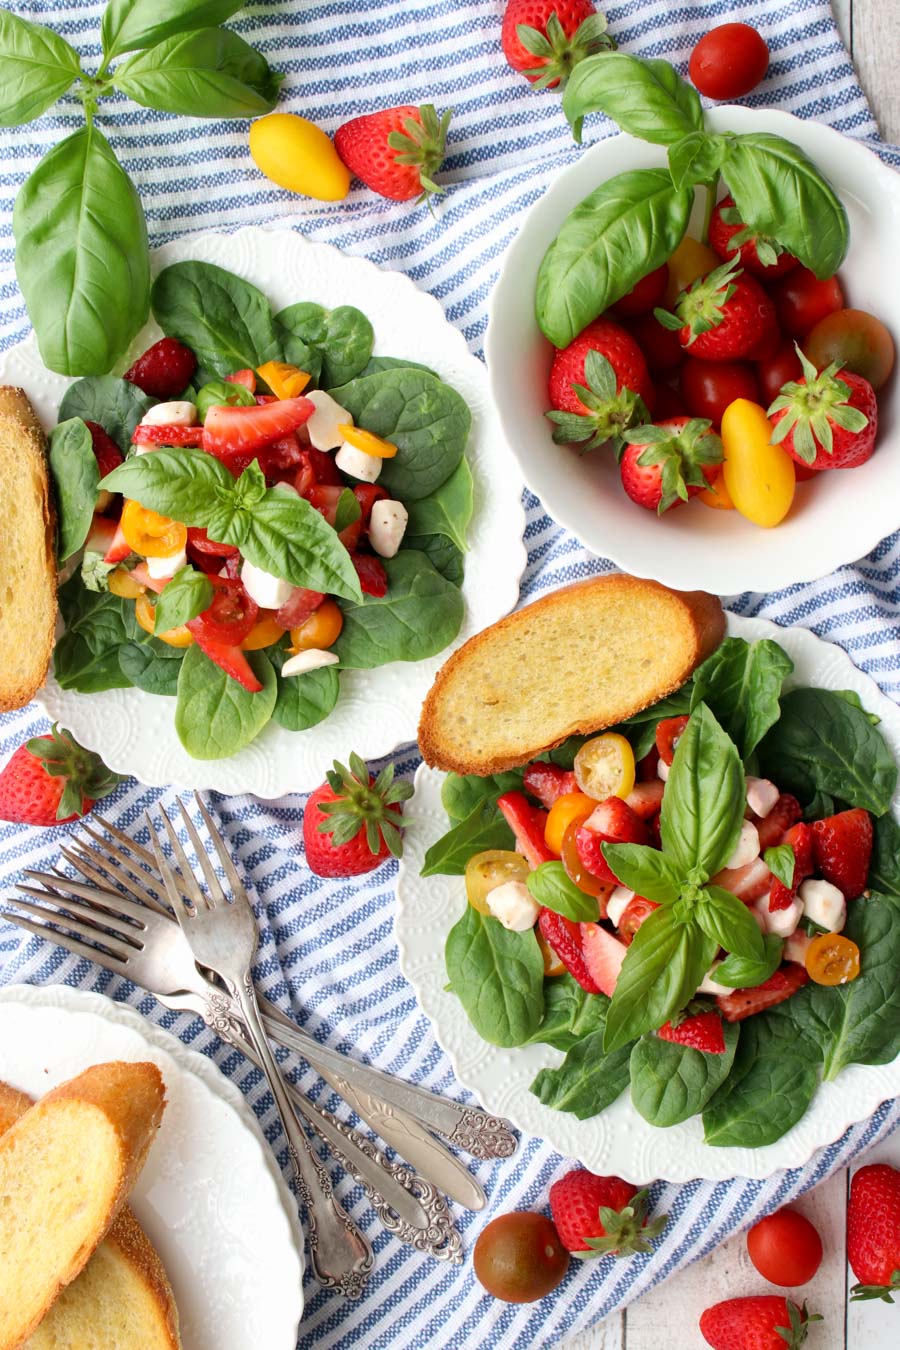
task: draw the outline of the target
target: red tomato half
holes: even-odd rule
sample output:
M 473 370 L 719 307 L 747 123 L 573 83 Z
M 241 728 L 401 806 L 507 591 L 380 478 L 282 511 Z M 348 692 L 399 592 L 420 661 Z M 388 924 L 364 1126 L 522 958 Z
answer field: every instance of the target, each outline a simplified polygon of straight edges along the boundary
M 823 1246 L 817 1230 L 805 1216 L 790 1208 L 785 1208 L 761 1220 L 747 1233 L 747 1247 L 750 1258 L 759 1273 L 771 1283 L 784 1287 L 795 1287 L 807 1283 L 816 1273 L 823 1258 Z
M 745 23 L 726 23 L 713 29 L 701 38 L 693 50 L 689 64 L 689 77 L 700 93 L 714 100 L 733 100 L 747 94 L 757 86 L 765 75 L 769 60 L 769 50 L 764 40 L 754 28 Z
M 796 338 L 802 338 L 808 333 L 827 315 L 844 307 L 844 296 L 837 276 L 821 281 L 808 269 L 802 265 L 795 268 L 770 289 L 780 325 L 786 335 Z
M 216 590 L 210 606 L 191 622 L 201 627 L 204 633 L 215 641 L 238 645 L 249 633 L 255 624 L 258 616 L 258 607 L 239 580 L 231 580 L 214 576 L 208 577 Z
M 708 361 L 688 356 L 681 371 L 680 377 L 682 394 L 689 414 L 694 417 L 707 418 L 718 428 L 725 410 L 733 400 L 742 398 L 758 404 L 761 397 L 756 373 L 751 365 L 737 361 Z

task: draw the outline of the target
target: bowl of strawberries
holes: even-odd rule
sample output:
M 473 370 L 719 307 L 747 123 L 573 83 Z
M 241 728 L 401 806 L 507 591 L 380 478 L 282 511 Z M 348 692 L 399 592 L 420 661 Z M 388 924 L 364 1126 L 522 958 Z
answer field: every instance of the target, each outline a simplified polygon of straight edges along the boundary
M 681 588 L 732 594 L 812 580 L 865 555 L 900 525 L 900 497 L 889 488 L 900 470 L 900 429 L 893 386 L 894 338 L 900 339 L 900 276 L 892 262 L 900 221 L 900 179 L 861 142 L 779 111 L 727 105 L 704 111 L 691 88 L 667 62 L 605 52 L 580 63 L 565 90 L 563 107 L 578 137 L 583 116 L 600 109 L 619 123 L 624 133 L 595 144 L 551 182 L 509 249 L 493 296 L 486 351 L 493 396 L 526 482 L 556 520 L 625 570 Z

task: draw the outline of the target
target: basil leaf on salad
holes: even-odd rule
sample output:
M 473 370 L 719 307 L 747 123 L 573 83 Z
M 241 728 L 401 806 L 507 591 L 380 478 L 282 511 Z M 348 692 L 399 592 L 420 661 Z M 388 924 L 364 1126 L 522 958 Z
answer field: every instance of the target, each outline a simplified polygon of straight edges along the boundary
M 715 652 L 694 672 L 691 707 L 705 702 L 734 742 L 745 761 L 780 716 L 780 698 L 784 681 L 793 671 L 793 663 L 785 651 L 774 641 L 767 639 L 750 643 L 738 638 L 726 638 Z
M 54 675 L 61 688 L 87 693 L 128 686 L 131 682 L 120 667 L 118 653 L 123 644 L 138 636 L 141 631 L 137 626 L 132 606 L 108 591 L 95 592 L 84 589 L 77 573 L 59 589 L 59 604 L 65 627 L 54 648 L 53 657 Z
M 101 36 L 104 55 L 110 57 L 126 52 L 153 46 L 175 33 L 221 24 L 243 8 L 244 0 L 109 0 L 104 11 L 101 26 Z
M 511 829 L 497 807 L 494 798 L 483 800 L 474 806 L 470 814 L 448 831 L 427 850 L 420 875 L 426 877 L 437 874 L 452 875 L 463 875 L 470 858 L 477 853 L 492 849 L 513 850 L 515 842 Z
M 365 371 L 371 357 L 374 343 L 374 330 L 366 315 L 353 306 L 343 306 L 330 310 L 312 302 L 298 302 L 276 314 L 276 325 L 281 332 L 286 359 L 312 374 L 315 380 L 328 389 L 343 385 Z
M 464 602 L 458 589 L 438 573 L 423 554 L 406 549 L 384 562 L 389 584 L 385 596 L 365 594 L 359 602 L 342 600 L 343 628 L 333 648 L 345 668 L 367 669 L 394 661 L 417 661 L 437 654 L 457 636 L 463 620 Z M 320 587 L 341 594 L 335 586 Z
M 713 1054 L 663 1040 L 654 1033 L 645 1034 L 632 1048 L 630 1060 L 631 1100 L 638 1113 L 652 1125 L 662 1128 L 671 1127 L 701 1112 L 713 1094 L 727 1078 L 732 1066 L 738 1043 L 740 1027 L 723 1021 L 722 1026 L 726 1048 L 723 1053 Z
M 792 888 L 796 859 L 793 847 L 789 843 L 767 848 L 763 856 L 763 860 L 771 872 L 788 888 Z
M 426 497 L 411 502 L 408 509 L 407 536 L 442 534 L 452 541 L 459 550 L 465 552 L 467 548 L 467 531 L 474 510 L 474 484 L 468 461 L 463 457 L 454 471 L 440 487 Z
M 178 571 L 166 585 L 155 604 L 155 633 L 160 634 L 186 624 L 208 608 L 212 602 L 214 594 L 213 584 L 205 574 L 186 566 Z
M 581 1039 L 569 1049 L 562 1064 L 554 1069 L 542 1069 L 535 1078 L 529 1089 L 544 1105 L 573 1114 L 579 1119 L 587 1119 L 603 1111 L 621 1095 L 629 1083 L 630 1043 L 612 1052 L 605 1052 L 603 1046 L 604 1032 L 602 1026 Z
M 549 861 L 541 864 L 529 873 L 526 883 L 528 890 L 537 903 L 575 922 L 596 922 L 599 917 L 599 907 L 596 898 L 588 895 L 577 887 L 569 878 L 561 862 Z
M 732 953 L 715 967 L 712 977 L 716 982 L 731 988 L 753 988 L 765 982 L 778 968 L 781 963 L 784 944 L 784 940 L 774 934 L 764 934 L 762 938 L 764 953 L 763 959 L 751 958 Z
M 109 375 L 83 377 L 70 385 L 63 396 L 59 411 L 60 422 L 77 416 L 86 421 L 95 421 L 116 442 L 123 454 L 128 454 L 135 429 L 155 401 L 128 381 Z
M 221 508 L 230 513 L 235 493 L 235 478 L 221 461 L 200 449 L 160 447 L 151 454 L 131 457 L 103 478 L 100 485 L 104 489 L 137 501 L 146 508 L 180 521 L 189 526 L 205 527 Z
M 49 436 L 49 467 L 54 486 L 58 518 L 58 561 L 64 562 L 82 547 L 90 530 L 97 499 L 99 476 L 97 461 L 94 454 L 90 430 L 80 418 L 75 417 L 58 423 Z
M 118 658 L 120 669 L 130 684 L 152 694 L 169 697 L 177 696 L 178 677 L 185 649 L 172 647 L 155 639 L 147 637 L 137 641 L 128 642 L 118 649 Z
M 652 912 L 638 929 L 625 955 L 609 1010 L 603 1045 L 607 1052 L 620 1048 L 644 1033 L 657 1028 L 682 1009 L 694 994 L 716 954 L 717 944 L 693 923 L 680 921 L 671 906 L 664 906 Z
M 671 903 L 678 897 L 683 879 L 682 873 L 671 859 L 658 849 L 643 845 L 619 844 L 602 844 L 601 850 L 606 861 L 620 883 L 646 898 L 661 904 Z
M 340 678 L 338 669 L 334 664 L 294 676 L 282 677 L 280 671 L 288 654 L 284 648 L 276 648 L 266 653 L 277 673 L 277 695 L 271 719 L 288 731 L 302 731 L 318 724 L 328 716 L 336 705 L 340 691 Z
M 275 106 L 283 76 L 272 71 L 265 58 L 236 33 L 226 28 L 198 26 L 198 30 L 168 37 L 149 49 L 139 52 L 118 66 L 112 76 L 115 87 L 138 104 L 166 112 L 208 118 L 255 117 L 268 112 Z
M 24 124 L 40 116 L 67 91 L 80 75 L 79 55 L 70 44 L 50 29 L 23 19 L 3 8 L 0 12 L 0 59 L 3 69 L 3 78 L 0 84 L 0 126 L 12 126 Z
M 700 893 L 694 910 L 697 924 L 720 948 L 751 960 L 763 961 L 765 954 L 763 937 L 755 919 L 746 905 L 728 891 L 718 886 L 707 886 Z
M 227 530 L 213 536 L 239 547 L 243 556 L 256 566 L 294 584 L 332 594 L 351 604 L 358 600 L 362 603 L 370 597 L 362 596 L 358 576 L 348 553 L 333 529 L 309 501 L 277 486 L 266 490 L 264 497 Z M 429 629 L 433 620 L 440 633 L 440 617 L 428 610 Z M 447 638 L 428 650 L 429 656 L 440 650 L 451 638 Z M 404 551 L 392 561 L 411 556 Z
M 685 81 L 668 61 L 657 58 L 643 58 L 612 50 L 580 60 L 570 74 L 563 96 L 563 111 L 572 128 L 574 139 L 580 143 L 583 117 L 598 110 L 614 120 L 623 131 L 652 143 L 671 145 L 690 133 L 703 130 L 703 112 L 699 96 L 694 88 Z
M 339 533 L 361 518 L 362 511 L 358 499 L 350 488 L 344 488 L 341 492 L 337 503 L 333 528 Z
M 544 1015 L 540 1025 L 529 1038 L 528 1043 L 548 1044 L 565 1052 L 592 1033 L 604 1030 L 609 1000 L 605 995 L 587 993 L 567 971 L 564 975 L 544 979 Z
M 196 644 L 186 648 L 178 678 L 175 726 L 182 745 L 193 758 L 204 760 L 224 758 L 234 754 L 252 741 L 270 720 L 277 696 L 277 683 L 274 669 L 262 652 L 246 652 L 250 665 L 263 687 L 259 692 L 250 692 L 207 657 Z
M 281 346 L 269 302 L 261 291 L 241 278 L 213 264 L 196 261 L 187 261 L 169 265 L 156 277 L 151 294 L 152 313 L 163 331 L 191 348 L 202 365 L 221 377 L 244 368 L 255 369 L 267 361 L 281 357 Z
M 460 1000 L 474 1028 L 489 1043 L 505 1047 L 523 1044 L 539 1026 L 543 1013 L 543 959 L 534 931 L 510 932 L 495 918 L 482 914 L 467 903 L 465 912 L 449 933 L 445 948 L 447 970 L 452 990 Z
M 707 706 L 701 702 L 693 711 L 687 726 L 677 743 L 661 809 L 660 828 L 663 851 L 680 868 L 683 878 L 702 882 L 723 868 L 733 851 L 740 833 L 745 805 L 745 784 L 743 768 L 735 747 Z

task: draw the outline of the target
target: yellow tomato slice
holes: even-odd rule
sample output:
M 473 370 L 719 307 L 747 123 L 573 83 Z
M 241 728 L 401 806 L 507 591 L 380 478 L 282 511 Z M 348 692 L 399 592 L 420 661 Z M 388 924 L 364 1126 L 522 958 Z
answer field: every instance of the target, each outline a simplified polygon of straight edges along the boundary
M 187 540 L 187 529 L 182 523 L 142 507 L 136 500 L 125 500 L 120 523 L 125 539 L 132 551 L 146 557 L 166 558 L 177 554 L 185 547 Z
M 274 360 L 265 363 L 257 369 L 257 373 L 265 382 L 278 399 L 294 398 L 302 394 L 312 376 L 295 365 Z
M 544 977 L 553 977 L 565 974 L 566 968 L 562 961 L 540 932 L 539 929 L 535 929 L 539 947 L 544 963 Z
M 618 733 L 609 732 L 593 738 L 585 743 L 578 752 L 573 765 L 576 781 L 581 791 L 596 801 L 602 801 L 612 796 L 625 797 L 633 790 L 635 779 L 635 761 L 632 748 L 627 738 Z
M 840 934 L 824 933 L 812 939 L 806 952 L 805 963 L 811 981 L 824 986 L 836 986 L 845 984 L 857 978 L 860 972 L 860 952 L 856 943 Z
M 273 611 L 261 611 L 257 620 L 250 632 L 240 644 L 241 649 L 246 651 L 263 649 L 278 641 L 286 630 L 276 622 Z
M 327 597 L 303 624 L 291 630 L 291 649 L 294 654 L 307 649 L 325 650 L 331 647 L 340 634 L 343 626 L 343 615 L 335 601 Z
M 345 424 L 338 424 L 338 431 L 345 440 L 361 451 L 374 457 L 385 459 L 394 457 L 398 452 L 397 445 L 359 427 Z
M 597 804 L 596 800 L 581 792 L 573 792 L 560 795 L 549 810 L 545 826 L 545 843 L 557 855 L 561 854 L 564 834 L 572 823 L 582 823 L 593 811 Z
M 108 574 L 108 587 L 110 592 L 122 598 L 135 599 L 144 593 L 146 588 L 134 579 L 132 575 L 126 568 L 120 567 Z
M 729 495 L 725 484 L 723 471 L 720 469 L 715 475 L 710 486 L 697 494 L 697 499 L 709 507 L 720 510 L 734 510 L 735 506 Z
M 509 881 L 526 881 L 530 867 L 522 854 L 509 850 L 487 850 L 472 856 L 468 861 L 465 871 L 465 887 L 469 904 L 479 912 L 485 914 L 491 913 L 486 898 L 492 890 Z

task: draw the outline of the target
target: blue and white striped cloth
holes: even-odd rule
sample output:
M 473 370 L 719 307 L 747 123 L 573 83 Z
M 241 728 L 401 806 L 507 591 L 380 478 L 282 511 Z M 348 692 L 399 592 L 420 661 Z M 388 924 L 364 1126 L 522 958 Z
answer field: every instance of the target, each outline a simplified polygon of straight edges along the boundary
M 422 206 L 390 203 L 356 187 L 345 203 L 321 206 L 269 186 L 249 162 L 245 124 L 195 121 L 155 114 L 119 99 L 104 105 L 99 120 L 142 193 L 153 243 L 191 231 L 279 221 L 407 274 L 437 297 L 477 353 L 486 327 L 486 304 L 504 249 L 557 168 L 578 156 L 554 93 L 537 93 L 505 67 L 498 47 L 503 0 L 306 0 L 302 4 L 259 1 L 240 13 L 232 24 L 287 74 L 281 107 L 305 114 L 331 131 L 346 118 L 395 103 L 432 101 L 455 109 L 446 177 L 453 185 L 433 219 Z M 626 1262 L 577 1263 L 559 1289 L 536 1306 L 500 1305 L 483 1294 L 468 1262 L 460 1269 L 433 1264 L 385 1236 L 356 1189 L 347 1191 L 347 1203 L 374 1243 L 378 1267 L 368 1295 L 360 1304 L 344 1303 L 309 1284 L 301 1347 L 542 1347 L 597 1322 L 756 1218 L 816 1184 L 900 1123 L 900 1103 L 890 1103 L 803 1168 L 768 1180 L 654 1187 L 654 1199 L 673 1219 L 655 1253 Z M 392 863 L 362 884 L 320 881 L 305 871 L 299 829 L 303 799 L 294 795 L 276 803 L 224 797 L 212 803 L 231 847 L 259 894 L 262 938 L 257 974 L 260 986 L 322 1040 L 445 1093 L 463 1096 L 398 967 L 392 929 Z M 882 145 L 825 0 L 625 0 L 606 7 L 611 29 L 625 51 L 666 57 L 685 68 L 692 44 L 713 23 L 742 18 L 760 28 L 773 54 L 765 84 L 746 101 L 816 118 L 869 143 L 888 163 L 900 168 L 900 150 Z M 857 566 L 774 595 L 733 596 L 734 610 L 807 626 L 845 647 L 892 698 L 900 689 L 900 540 L 894 535 Z M 66 982 L 124 999 L 210 1057 L 245 1091 L 275 1149 L 283 1147 L 273 1105 L 256 1072 L 191 1019 L 164 1013 L 153 999 L 116 978 L 0 924 L 0 982 Z M 34 125 L 0 134 L 0 351 L 21 339 L 29 327 L 12 271 L 11 215 L 15 191 L 46 148 L 79 124 L 79 108 L 68 98 Z M 487 1217 L 512 1209 L 543 1208 L 550 1182 L 571 1165 L 539 1141 L 525 1138 L 516 1159 L 477 1169 L 491 1199 L 487 1216 L 459 1216 L 468 1253 Z M 529 562 L 522 593 L 529 598 L 609 565 L 589 555 L 527 496 Z M 66 35 L 91 65 L 97 59 L 101 5 L 91 0 L 2 0 L 5 5 Z M 26 867 L 54 861 L 61 832 L 0 826 L 0 891 Z M 130 783 L 105 808 L 127 830 L 155 799 L 173 798 Z M 0 760 L 45 725 L 33 707 L 0 718 Z M 310 1072 L 297 1071 L 304 1088 L 333 1109 L 338 1104 Z M 417 763 L 413 748 L 395 755 L 398 771 L 409 776 Z M 585 139 L 612 135 L 612 125 L 592 116 Z

